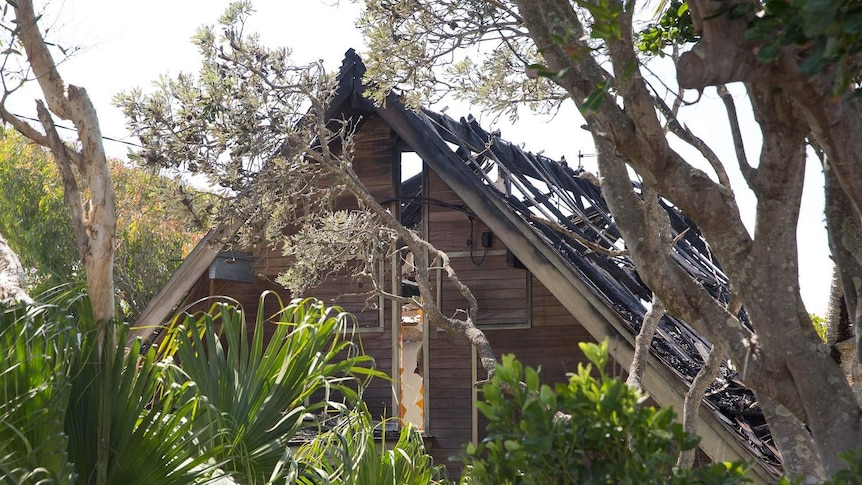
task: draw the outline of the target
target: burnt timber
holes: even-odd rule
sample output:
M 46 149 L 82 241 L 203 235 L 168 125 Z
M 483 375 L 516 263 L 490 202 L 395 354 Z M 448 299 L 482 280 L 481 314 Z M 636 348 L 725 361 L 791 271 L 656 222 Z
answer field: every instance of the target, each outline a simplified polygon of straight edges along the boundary
M 624 244 L 599 190 L 580 169 L 526 151 L 501 139 L 499 133 L 485 131 L 471 116 L 458 120 L 427 110 L 410 110 L 392 93 L 380 107 L 363 97 L 362 77 L 365 69 L 358 55 L 349 49 L 341 68 L 338 89 L 329 111 L 330 119 L 354 120 L 358 139 L 368 139 L 369 155 L 356 157 L 355 171 L 373 181 L 372 193 L 383 203 L 396 203 L 403 213 L 423 210 L 415 191 L 396 180 L 398 152 L 415 152 L 429 171 L 426 196 L 451 206 L 425 207 L 430 241 L 444 250 L 457 250 L 450 227 L 464 224 L 466 217 L 493 236 L 527 271 L 528 295 L 520 300 L 531 326 L 514 330 L 486 330 L 498 353 L 513 351 L 529 364 L 543 365 L 543 378 L 561 380 L 579 359 L 576 341 L 609 339 L 612 356 L 621 369 L 629 368 L 635 339 L 651 295 L 623 250 Z M 701 449 L 713 460 L 753 460 L 752 478 L 767 483 L 782 473 L 781 463 L 753 394 L 747 390 L 734 370 L 725 366 L 701 406 L 699 431 L 703 438 Z M 433 453 L 438 460 L 457 456 L 461 444 L 471 438 L 460 430 L 476 418 L 463 404 L 471 392 L 470 369 L 459 361 L 469 359 L 468 346 L 445 335 L 430 334 L 429 430 Z M 685 393 L 712 345 L 681 320 L 665 315 L 654 340 L 643 383 L 650 396 L 660 405 L 672 405 L 680 411 Z M 161 325 L 181 300 L 209 285 L 209 290 L 235 297 L 250 306 L 262 289 L 278 290 L 263 279 L 252 285 L 206 283 L 206 268 L 218 256 L 218 237 L 211 235 L 204 239 L 145 311 L 136 327 L 147 329 Z M 672 257 L 719 301 L 728 300 L 728 281 L 694 224 L 674 207 L 665 204 L 677 240 Z M 398 369 L 392 358 L 395 339 L 384 324 L 382 333 L 362 335 L 364 347 L 373 354 L 380 368 Z M 383 385 L 368 392 L 369 407 L 384 413 L 392 390 Z M 279 270 L 277 254 L 255 254 L 270 272 Z M 386 319 L 391 309 L 384 304 L 370 317 Z M 482 288 L 481 272 L 467 278 Z M 540 354 L 553 355 L 556 363 L 546 362 Z M 406 192 L 411 200 L 397 199 Z M 473 267 L 466 263 L 459 273 Z M 333 286 L 326 293 L 340 291 Z

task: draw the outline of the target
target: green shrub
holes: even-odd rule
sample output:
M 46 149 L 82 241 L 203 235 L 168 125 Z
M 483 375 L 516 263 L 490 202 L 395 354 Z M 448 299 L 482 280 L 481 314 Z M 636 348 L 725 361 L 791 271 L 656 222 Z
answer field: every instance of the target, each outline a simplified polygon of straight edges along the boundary
M 693 470 L 676 468 L 678 452 L 696 447 L 700 438 L 684 432 L 671 408 L 657 409 L 643 405 L 644 396 L 625 384 L 622 380 L 605 375 L 604 369 L 608 359 L 607 342 L 600 345 L 583 343 L 579 346 L 593 365 L 581 365 L 566 384 L 559 384 L 554 388 L 540 384 L 538 371 L 524 366 L 511 355 L 504 355 L 492 380 L 483 386 L 484 401 L 478 403 L 479 411 L 488 419 L 487 436 L 478 446 L 467 445 L 467 469 L 461 483 L 516 484 L 640 484 L 661 483 L 684 484 L 732 484 L 746 482 L 744 465 L 737 463 L 721 463 Z

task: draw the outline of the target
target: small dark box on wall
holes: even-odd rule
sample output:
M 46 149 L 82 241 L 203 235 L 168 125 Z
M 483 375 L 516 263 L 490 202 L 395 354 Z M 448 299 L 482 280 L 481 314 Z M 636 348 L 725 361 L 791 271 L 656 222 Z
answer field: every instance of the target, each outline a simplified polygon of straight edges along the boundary
M 254 259 L 252 254 L 235 251 L 223 251 L 218 254 L 214 262 L 210 265 L 209 272 L 209 279 L 215 279 L 233 281 L 252 283 L 255 281 L 253 265 Z
M 481 242 L 482 248 L 483 248 L 487 249 L 491 247 L 492 243 L 492 233 L 489 231 L 485 231 L 481 233 Z

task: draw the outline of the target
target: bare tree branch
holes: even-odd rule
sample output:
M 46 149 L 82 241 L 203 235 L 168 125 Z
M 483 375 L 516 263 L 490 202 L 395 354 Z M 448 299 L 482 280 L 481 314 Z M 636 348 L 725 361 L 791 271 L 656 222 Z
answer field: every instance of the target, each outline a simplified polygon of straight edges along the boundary
M 653 338 L 659 323 L 665 312 L 664 306 L 658 296 L 654 294 L 652 300 L 652 305 L 644 317 L 641 327 L 635 341 L 635 350 L 629 370 L 629 374 L 626 380 L 626 384 L 642 391 L 642 381 L 643 375 L 646 369 L 646 363 Z
M 41 101 L 37 100 L 36 105 L 39 118 L 47 134 L 47 145 L 54 155 L 54 159 L 60 173 L 64 189 L 64 196 L 71 213 L 73 228 L 81 261 L 85 261 L 87 256 L 88 237 L 87 232 L 87 216 L 83 203 L 83 196 L 73 171 L 71 161 L 66 157 L 67 151 L 65 145 L 57 133 L 52 117 Z
M 709 386 L 714 382 L 719 372 L 723 356 L 717 346 L 713 346 L 706 361 L 695 377 L 685 397 L 683 409 L 683 428 L 687 432 L 697 436 L 697 428 L 699 411 L 703 401 L 704 395 Z M 696 448 L 685 451 L 681 451 L 676 465 L 683 468 L 689 468 L 693 466 L 696 453 Z
M 629 252 L 625 249 L 621 250 L 611 250 L 591 241 L 553 221 L 531 214 L 529 218 L 544 225 L 559 233 L 570 237 L 588 249 L 595 252 L 613 257 L 624 256 L 628 256 Z
M 675 112 L 668 107 L 661 98 L 657 96 L 653 96 L 654 101 L 658 109 L 667 120 L 667 127 L 669 131 L 699 151 L 708 162 L 718 178 L 719 184 L 728 189 L 731 189 L 730 180 L 724 167 L 717 155 L 701 138 L 697 136 L 686 127 L 680 125 L 676 117 Z
M 725 105 L 731 130 L 732 137 L 740 170 L 742 174 L 749 186 L 755 186 L 757 182 L 757 170 L 750 165 L 747 159 L 739 125 L 738 117 L 733 97 L 725 85 L 716 86 L 718 93 Z

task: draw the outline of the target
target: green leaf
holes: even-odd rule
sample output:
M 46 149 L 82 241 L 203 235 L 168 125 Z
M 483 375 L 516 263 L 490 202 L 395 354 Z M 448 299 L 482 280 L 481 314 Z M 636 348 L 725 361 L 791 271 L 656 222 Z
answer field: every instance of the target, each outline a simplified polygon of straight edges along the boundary
M 762 47 L 757 53 L 757 57 L 759 61 L 767 63 L 773 61 L 777 57 L 779 50 L 779 46 L 773 43 Z
M 513 440 L 507 440 L 503 442 L 506 449 L 507 450 L 511 452 L 515 452 L 520 451 L 523 447 L 520 442 Z
M 729 11 L 729 15 L 731 19 L 743 18 L 754 12 L 755 7 L 754 4 L 744 3 L 740 4 L 736 4 L 731 7 Z
M 528 367 L 525 371 L 525 381 L 528 391 L 534 393 L 538 391 L 539 387 L 539 376 L 537 371 L 531 367 Z
M 819 12 L 805 12 L 802 16 L 802 29 L 805 36 L 809 39 L 814 39 L 823 34 L 835 23 L 835 17 L 826 13 L 817 11 Z
M 855 8 L 846 13 L 843 20 L 843 32 L 849 34 L 857 34 L 862 33 L 862 8 Z
M 802 3 L 801 10 L 808 12 L 815 12 L 822 13 L 837 10 L 843 2 L 840 0 L 806 0 Z
M 608 358 L 607 349 L 607 339 L 600 344 L 597 344 L 589 342 L 583 342 L 579 343 L 580 350 L 584 353 L 585 357 L 601 371 L 605 367 Z
M 766 3 L 766 10 L 768 14 L 772 14 L 780 17 L 790 13 L 791 9 L 791 4 L 784 0 L 771 0 Z
M 821 40 L 817 44 L 815 48 L 802 63 L 800 66 L 801 71 L 805 74 L 810 76 L 821 72 L 827 63 L 827 59 L 824 56 L 826 45 L 825 41 Z

